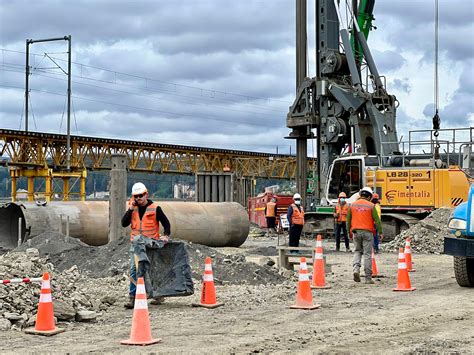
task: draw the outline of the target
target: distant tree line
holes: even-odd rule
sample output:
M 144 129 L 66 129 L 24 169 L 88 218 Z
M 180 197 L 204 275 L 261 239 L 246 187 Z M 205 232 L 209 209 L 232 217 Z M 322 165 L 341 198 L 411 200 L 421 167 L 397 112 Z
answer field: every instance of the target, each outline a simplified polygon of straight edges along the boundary
M 157 198 L 168 199 L 173 198 L 173 185 L 180 184 L 188 185 L 193 189 L 195 185 L 195 177 L 191 175 L 163 174 L 139 173 L 129 173 L 127 180 L 127 195 L 131 190 L 131 188 L 134 183 L 139 181 L 144 183 L 147 187 L 151 196 Z M 109 175 L 109 171 L 88 171 L 86 182 L 86 194 L 89 195 L 95 192 L 108 191 Z M 273 179 L 257 179 L 256 186 L 256 194 L 264 191 L 265 187 L 275 185 L 280 185 L 280 191 L 285 191 L 291 189 L 291 184 L 289 180 Z M 4 198 L 11 196 L 11 181 L 8 168 L 0 167 L 0 197 Z M 44 191 L 44 179 L 38 177 L 35 181 L 35 191 Z M 27 178 L 21 178 L 17 180 L 17 189 L 27 189 Z M 62 191 L 62 181 L 59 179 L 54 179 L 55 191 Z M 71 179 L 70 184 L 73 192 L 79 192 L 79 182 L 75 183 Z

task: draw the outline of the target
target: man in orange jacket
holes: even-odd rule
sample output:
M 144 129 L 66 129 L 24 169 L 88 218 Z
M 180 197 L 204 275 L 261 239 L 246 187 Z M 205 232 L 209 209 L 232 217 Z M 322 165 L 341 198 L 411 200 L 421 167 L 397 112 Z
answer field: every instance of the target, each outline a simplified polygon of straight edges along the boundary
M 139 182 L 133 185 L 132 190 L 132 197 L 129 203 L 129 207 L 122 218 L 122 226 L 127 228 L 130 224 L 132 229 L 130 238 L 131 244 L 130 251 L 130 275 L 129 300 L 123 307 L 133 309 L 136 290 L 136 281 L 138 277 L 144 277 L 146 289 L 147 293 L 151 294 L 151 284 L 146 275 L 150 264 L 144 260 L 140 260 L 136 255 L 134 244 L 135 239 L 142 237 L 151 243 L 155 243 L 158 247 L 162 247 L 168 242 L 170 233 L 170 223 L 163 211 L 158 205 L 148 198 L 148 191 L 143 183 Z M 164 301 L 164 297 L 156 297 L 150 302 L 153 304 L 158 304 Z M 161 237 L 159 232 L 160 224 L 163 226 L 164 232 Z
M 270 202 L 267 203 L 264 211 L 267 224 L 267 228 L 268 232 L 275 232 L 276 218 L 277 206 L 276 201 L 277 201 L 275 197 L 272 197 Z
M 355 247 L 355 251 L 353 261 L 353 277 L 355 282 L 360 282 L 360 271 L 362 255 L 364 256 L 364 267 L 366 282 L 368 284 L 373 284 L 372 275 L 372 268 L 371 255 L 373 243 L 373 235 L 374 223 L 381 239 L 383 239 L 382 224 L 374 205 L 371 201 L 373 193 L 370 187 L 365 187 L 359 192 L 360 198 L 350 205 L 348 211 L 346 225 L 353 237 Z
M 343 192 L 341 192 L 338 197 L 338 202 L 335 207 L 335 214 L 334 212 L 335 223 L 336 250 L 338 252 L 340 249 L 340 245 L 341 231 L 344 238 L 345 248 L 346 246 L 346 252 L 350 252 L 349 241 L 346 225 L 347 215 L 349 207 L 345 200 L 347 195 Z
M 293 197 L 294 203 L 288 207 L 287 218 L 290 224 L 289 235 L 289 247 L 298 247 L 299 245 L 300 238 L 304 224 L 304 210 L 301 204 L 301 196 L 299 193 L 295 193 Z M 298 253 L 298 251 L 292 249 L 291 253 Z

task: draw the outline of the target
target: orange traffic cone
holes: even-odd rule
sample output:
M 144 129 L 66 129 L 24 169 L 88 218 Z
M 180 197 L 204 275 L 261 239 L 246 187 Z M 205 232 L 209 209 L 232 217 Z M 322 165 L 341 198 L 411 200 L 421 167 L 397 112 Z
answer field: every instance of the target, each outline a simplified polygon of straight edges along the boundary
M 372 261 L 372 277 L 376 277 L 379 276 L 377 267 L 375 257 L 374 249 L 372 249 L 371 259 Z
M 205 269 L 203 277 L 202 289 L 201 296 L 201 303 L 192 303 L 192 306 L 196 307 L 215 308 L 225 305 L 222 303 L 217 303 L 216 299 L 216 295 L 214 282 L 212 268 L 212 262 L 210 257 L 206 257 L 205 262 Z
M 313 271 L 313 275 L 312 279 L 311 288 L 324 289 L 332 288 L 331 286 L 326 284 L 325 277 L 325 268 L 323 254 L 322 239 L 321 235 L 318 235 L 317 238 L 315 252 L 314 256 Z
M 59 333 L 64 332 L 64 329 L 57 328 L 55 325 L 54 314 L 51 291 L 50 280 L 48 271 L 43 273 L 41 290 L 35 324 L 34 328 L 25 329 L 25 332 L 31 334 L 51 336 Z
M 161 339 L 152 339 L 150 324 L 146 292 L 144 282 L 144 278 L 140 277 L 137 281 L 135 300 L 130 337 L 128 340 L 123 340 L 119 343 L 126 345 L 149 345 L 161 342 Z
M 408 272 L 414 272 L 417 270 L 413 269 L 411 244 L 411 240 L 412 239 L 408 238 L 406 240 L 404 252 L 406 261 L 407 267 Z
M 399 250 L 398 263 L 398 275 L 397 288 L 393 289 L 393 291 L 413 291 L 417 288 L 411 286 L 410 280 L 405 260 L 404 248 L 400 248 Z
M 308 271 L 305 257 L 302 257 L 300 261 L 299 276 L 298 286 L 295 305 L 290 306 L 290 308 L 299 309 L 306 309 L 310 310 L 319 308 L 321 306 L 318 304 L 313 304 L 312 292 L 310 284 Z

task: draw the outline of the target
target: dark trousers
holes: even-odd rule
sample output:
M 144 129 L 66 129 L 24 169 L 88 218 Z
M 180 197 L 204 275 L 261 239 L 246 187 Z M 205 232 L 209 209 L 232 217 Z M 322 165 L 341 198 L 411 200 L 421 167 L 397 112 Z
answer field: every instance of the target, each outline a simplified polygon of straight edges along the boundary
M 294 224 L 290 227 L 289 236 L 289 246 L 292 247 L 298 247 L 301 234 L 303 227 L 303 225 L 298 225 Z
M 379 238 L 377 230 L 374 235 L 374 241 L 373 243 L 374 251 L 378 253 L 379 251 Z
M 268 228 L 275 228 L 276 221 L 276 217 L 266 217 L 267 227 Z
M 340 250 L 341 231 L 344 238 L 344 241 L 346 249 L 349 249 L 349 240 L 347 230 L 346 223 L 336 223 L 335 233 L 336 239 L 336 250 Z

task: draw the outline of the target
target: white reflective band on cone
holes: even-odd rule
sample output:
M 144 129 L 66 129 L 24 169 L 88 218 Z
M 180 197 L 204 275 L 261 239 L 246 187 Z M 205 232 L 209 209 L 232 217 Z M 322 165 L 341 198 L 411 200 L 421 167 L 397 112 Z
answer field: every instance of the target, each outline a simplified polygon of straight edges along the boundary
M 50 293 L 48 294 L 40 294 L 40 298 L 39 302 L 42 303 L 48 303 L 52 302 L 52 297 Z
M 322 241 L 317 241 L 316 243 L 316 247 L 322 247 Z
M 411 249 L 409 248 L 405 248 L 405 249 L 404 253 L 407 254 L 411 254 Z
M 398 259 L 399 258 L 400 259 L 404 259 L 405 256 L 404 253 L 399 253 Z
M 404 262 L 402 263 L 398 263 L 398 269 L 406 269 L 407 267 L 406 263 Z
M 316 253 L 315 255 L 315 259 L 323 259 L 323 254 L 321 253 Z
M 303 270 L 307 270 L 307 264 L 305 263 L 300 263 L 300 269 Z
M 309 281 L 309 274 L 299 274 L 299 281 Z
M 42 283 L 42 288 L 45 289 L 49 289 L 51 288 L 50 284 L 50 280 L 43 280 Z
M 205 264 L 205 269 L 203 270 L 208 271 L 212 271 L 212 264 Z
M 136 293 L 139 294 L 146 294 L 145 285 L 141 284 L 138 284 L 136 289 Z
M 139 299 L 135 299 L 134 308 L 135 309 L 148 309 L 147 304 L 147 300 Z
M 203 279 L 203 281 L 213 281 L 213 275 L 211 274 L 204 274 Z

